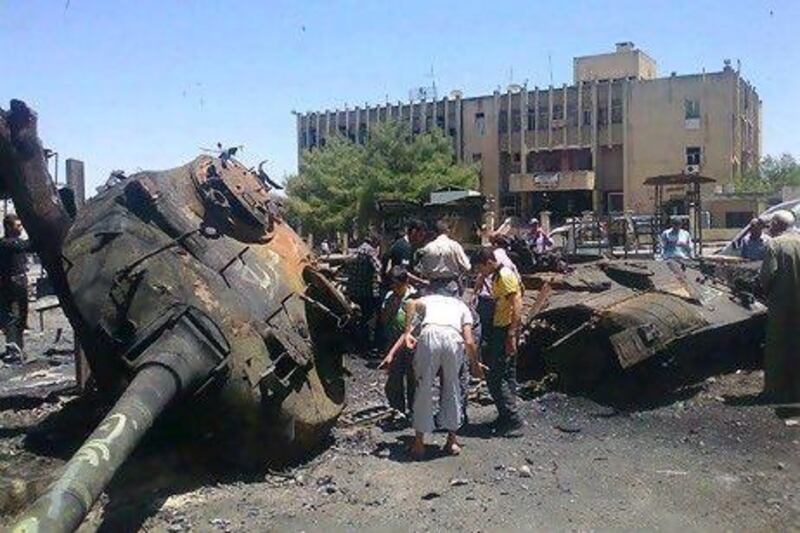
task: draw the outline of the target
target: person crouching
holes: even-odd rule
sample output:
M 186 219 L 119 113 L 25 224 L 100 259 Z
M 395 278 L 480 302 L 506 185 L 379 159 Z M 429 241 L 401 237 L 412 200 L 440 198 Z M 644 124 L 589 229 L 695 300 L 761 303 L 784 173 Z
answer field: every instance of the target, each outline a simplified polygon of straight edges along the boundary
M 469 308 L 458 298 L 437 294 L 431 294 L 409 302 L 406 307 L 406 327 L 404 335 L 407 348 L 414 350 L 413 366 L 417 384 L 414 399 L 412 422 L 415 432 L 415 437 L 411 450 L 412 458 L 423 459 L 425 452 L 424 435 L 435 431 L 433 396 L 434 383 L 440 368 L 442 378 L 439 396 L 439 409 L 438 422 L 448 433 L 443 452 L 457 456 L 461 451 L 455 434 L 463 423 L 462 398 L 459 372 L 466 354 L 469 358 L 474 374 L 479 375 L 481 371 L 477 358 L 477 351 L 472 331 L 473 319 Z M 413 336 L 412 331 L 417 315 L 422 316 L 418 339 Z

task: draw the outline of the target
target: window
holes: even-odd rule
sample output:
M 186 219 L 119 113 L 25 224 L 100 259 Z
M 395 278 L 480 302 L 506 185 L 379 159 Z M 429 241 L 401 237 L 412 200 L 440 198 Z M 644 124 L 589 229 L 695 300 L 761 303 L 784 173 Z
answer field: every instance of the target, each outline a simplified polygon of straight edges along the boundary
M 513 162 L 517 163 L 521 162 L 521 155 L 519 152 L 515 152 L 513 155 Z
M 686 165 L 700 165 L 701 161 L 701 147 L 686 147 Z
M 472 162 L 475 163 L 480 163 L 482 160 L 482 154 L 480 153 L 473 153 L 472 156 Z
M 740 228 L 746 226 L 753 217 L 753 212 L 740 212 L 733 211 L 725 213 L 725 228 Z
M 592 123 L 592 114 L 591 110 L 587 109 L 586 109 L 584 110 L 583 111 L 583 125 L 586 126 L 590 126 Z
M 617 124 L 622 122 L 622 101 L 617 99 L 612 100 L 611 117 L 611 122 Z
M 511 132 L 519 132 L 521 129 L 521 114 L 519 109 L 512 109 L 511 114 Z
M 567 107 L 567 124 L 570 126 L 577 126 L 578 122 L 578 113 L 577 108 L 575 103 L 569 103 Z
M 597 111 L 598 115 L 597 119 L 598 125 L 607 125 L 608 123 L 608 109 L 604 107 L 600 107 Z
M 563 120 L 563 108 L 562 104 L 554 104 L 553 107 L 553 120 Z
M 700 119 L 700 106 L 699 101 L 695 100 L 686 99 L 684 103 L 685 105 L 685 119 Z
M 500 111 L 498 118 L 498 133 L 506 133 L 508 130 L 508 117 L 506 111 Z
M 529 108 L 527 112 L 527 131 L 533 131 L 536 126 L 536 112 L 534 108 Z
M 482 137 L 485 135 L 486 127 L 485 120 L 485 116 L 482 112 L 480 113 L 476 113 L 474 119 L 474 123 L 476 134 L 477 136 Z
M 538 117 L 537 126 L 539 130 L 545 130 L 548 128 L 549 120 L 549 111 L 547 106 L 540 105 L 538 111 Z
M 624 208 L 624 194 L 621 192 L 608 192 L 607 194 L 606 209 L 608 213 L 619 213 L 623 212 Z

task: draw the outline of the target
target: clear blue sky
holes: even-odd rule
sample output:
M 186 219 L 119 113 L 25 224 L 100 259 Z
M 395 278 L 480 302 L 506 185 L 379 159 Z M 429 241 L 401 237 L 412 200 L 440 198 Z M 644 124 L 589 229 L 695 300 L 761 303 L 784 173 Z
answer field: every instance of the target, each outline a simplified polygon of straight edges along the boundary
M 513 2 L 358 1 L 0 0 L 0 106 L 6 107 L 10 98 L 23 98 L 40 113 L 40 132 L 46 144 L 65 156 L 85 160 L 90 191 L 113 170 L 161 169 L 176 166 L 194 157 L 202 146 L 245 144 L 242 160 L 252 165 L 263 157 L 270 158 L 269 171 L 277 178 L 296 169 L 295 124 L 291 109 L 305 111 L 407 98 L 410 88 L 428 84 L 432 66 L 441 95 L 457 87 L 469 95 L 490 91 L 511 81 L 548 85 L 550 54 L 555 84 L 571 81 L 571 57 L 612 50 L 615 41 L 630 40 L 658 61 L 660 74 L 720 70 L 724 58 L 741 59 L 743 75 L 755 84 L 764 103 L 764 152 L 800 154 L 800 39 L 797 35 L 800 2 L 794 1 L 523 1 Z

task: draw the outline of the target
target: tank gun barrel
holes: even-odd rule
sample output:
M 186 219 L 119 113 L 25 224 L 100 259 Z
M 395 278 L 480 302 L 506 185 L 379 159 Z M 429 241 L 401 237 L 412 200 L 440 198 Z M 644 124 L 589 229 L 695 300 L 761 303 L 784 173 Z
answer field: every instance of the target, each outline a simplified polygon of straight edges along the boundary
M 184 313 L 183 318 L 154 341 L 137 358 L 137 371 L 123 394 L 100 424 L 66 465 L 61 476 L 21 516 L 11 531 L 16 533 L 43 532 L 71 532 L 77 528 L 120 466 L 127 458 L 158 417 L 176 396 L 197 391 L 224 370 L 226 351 L 215 339 L 207 336 L 210 324 L 206 322 L 197 327 L 197 320 Z

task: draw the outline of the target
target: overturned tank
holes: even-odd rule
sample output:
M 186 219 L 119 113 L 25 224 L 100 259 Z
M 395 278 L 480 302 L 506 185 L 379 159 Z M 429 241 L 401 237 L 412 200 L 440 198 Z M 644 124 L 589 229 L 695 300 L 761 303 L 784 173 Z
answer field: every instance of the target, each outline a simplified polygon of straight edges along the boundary
M 279 215 L 270 197 L 268 181 L 224 153 L 218 157 L 204 156 L 173 170 L 140 173 L 123 179 L 88 202 L 72 223 L 59 203 L 48 174 L 36 130 L 36 116 L 21 102 L 13 101 L 10 110 L 0 114 L 0 173 L 4 189 L 13 199 L 87 357 L 98 390 L 117 401 L 107 415 L 66 466 L 57 481 L 19 519 L 17 531 L 71 531 L 78 526 L 116 470 L 163 411 L 168 410 L 189 427 L 201 428 L 231 459 L 240 462 L 289 460 L 307 452 L 327 433 L 344 407 L 341 331 L 351 312 L 346 300 L 316 269 L 308 248 Z
M 526 286 L 534 290 L 526 293 L 518 365 L 523 376 L 535 376 L 545 372 L 555 372 L 558 376 L 561 388 L 568 390 L 591 390 L 614 378 L 676 358 L 686 361 L 701 361 L 722 349 L 758 351 L 759 341 L 763 338 L 766 309 L 750 292 L 733 288 L 696 262 L 687 262 L 619 259 L 597 261 L 573 266 L 565 273 L 543 273 L 523 276 Z

